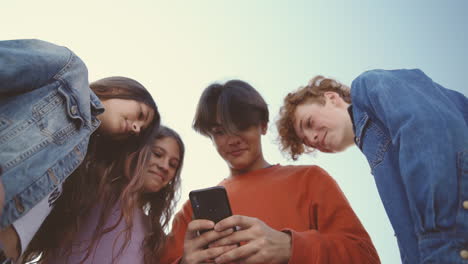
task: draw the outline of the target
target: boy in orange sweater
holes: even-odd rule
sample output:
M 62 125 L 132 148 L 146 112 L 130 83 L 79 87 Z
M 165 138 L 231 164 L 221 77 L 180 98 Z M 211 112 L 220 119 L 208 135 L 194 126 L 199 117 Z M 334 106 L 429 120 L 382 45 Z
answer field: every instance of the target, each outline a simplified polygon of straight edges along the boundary
M 174 219 L 171 233 L 166 243 L 166 253 L 160 263 L 176 263 L 187 264 L 204 263 L 212 260 L 216 263 L 227 263 L 239 261 L 243 263 L 287 263 L 291 264 L 316 263 L 381 263 L 370 238 L 334 180 L 322 168 L 315 166 L 290 166 L 272 165 L 264 159 L 261 143 L 261 136 L 266 134 L 269 117 L 267 105 L 259 93 L 247 83 L 239 80 L 232 80 L 222 84 L 213 84 L 206 88 L 199 101 L 193 127 L 198 132 L 211 138 L 219 154 L 226 162 L 230 170 L 230 176 L 220 183 L 227 190 L 234 215 L 216 223 L 206 220 L 192 220 L 192 210 L 189 202 L 185 203 L 183 208 Z M 199 235 L 198 230 L 214 229 Z M 237 227 L 238 231 L 233 232 L 231 227 Z

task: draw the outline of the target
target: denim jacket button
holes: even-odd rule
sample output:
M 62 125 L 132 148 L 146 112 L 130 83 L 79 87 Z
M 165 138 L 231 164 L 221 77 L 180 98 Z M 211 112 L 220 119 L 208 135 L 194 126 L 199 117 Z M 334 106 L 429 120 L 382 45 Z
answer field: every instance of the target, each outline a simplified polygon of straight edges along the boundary
M 461 258 L 466 259 L 468 259 L 468 250 L 464 250 L 466 249 L 462 250 L 461 249 L 460 254 Z
M 71 113 L 74 115 L 78 114 L 77 113 L 77 106 L 75 105 L 74 104 L 71 108 Z
M 99 120 L 96 118 L 95 117 L 92 121 L 92 125 L 95 127 L 99 125 Z
M 467 200 L 463 202 L 463 206 L 465 210 L 466 208 L 468 211 L 468 200 Z

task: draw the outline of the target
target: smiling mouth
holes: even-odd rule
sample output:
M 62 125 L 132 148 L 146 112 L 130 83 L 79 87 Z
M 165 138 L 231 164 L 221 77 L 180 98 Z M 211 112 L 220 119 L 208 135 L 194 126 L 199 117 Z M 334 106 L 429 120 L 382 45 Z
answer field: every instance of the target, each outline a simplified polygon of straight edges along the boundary
M 240 149 L 233 151 L 229 152 L 230 155 L 237 157 L 241 155 L 246 149 Z
M 148 172 L 158 177 L 158 179 L 159 177 L 161 181 L 164 181 L 164 176 L 163 176 L 158 172 L 153 170 L 149 170 Z
M 323 148 L 325 145 L 325 140 L 327 136 L 328 132 L 329 131 L 326 131 L 320 143 L 320 144 Z

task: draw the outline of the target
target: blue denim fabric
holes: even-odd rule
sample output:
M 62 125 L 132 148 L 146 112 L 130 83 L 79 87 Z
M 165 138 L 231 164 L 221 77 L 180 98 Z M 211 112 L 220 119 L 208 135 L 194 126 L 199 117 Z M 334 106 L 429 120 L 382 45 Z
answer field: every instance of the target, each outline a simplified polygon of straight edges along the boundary
M 459 253 L 463 250 L 468 250 L 468 209 L 463 207 L 463 202 L 468 200 L 468 99 L 462 94 L 445 88 L 434 82 L 420 70 L 372 70 L 364 73 L 354 80 L 351 87 L 352 112 L 355 134 L 355 142 L 367 158 L 384 206 L 395 231 L 403 263 L 439 263 L 468 263 L 468 259 L 463 259 Z
M 101 122 L 95 117 L 103 111 L 103 106 L 97 97 L 89 88 L 87 68 L 83 62 L 69 49 L 39 40 L 0 41 L 0 176 L 5 188 L 5 205 L 0 223 L 0 227 L 6 227 L 26 212 L 63 182 L 81 163 L 86 153 L 90 135 L 96 130 Z

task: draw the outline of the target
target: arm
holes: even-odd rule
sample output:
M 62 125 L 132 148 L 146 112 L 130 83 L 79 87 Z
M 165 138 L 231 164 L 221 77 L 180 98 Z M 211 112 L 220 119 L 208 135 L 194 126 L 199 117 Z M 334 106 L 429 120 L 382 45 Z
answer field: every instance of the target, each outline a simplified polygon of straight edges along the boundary
M 42 41 L 38 40 L 10 40 L 8 41 L 0 41 L 0 97 L 15 95 L 33 90 L 46 84 L 58 73 L 66 66 L 71 57 L 72 52 L 66 48 Z
M 421 259 L 431 260 L 438 262 L 446 256 L 452 255 L 460 250 L 458 245 L 468 244 L 468 223 L 463 205 L 463 193 L 466 193 L 467 172 L 468 129 L 462 113 L 451 100 L 452 96 L 459 98 L 458 102 L 466 113 L 468 104 L 466 97 L 453 91 L 447 90 L 434 82 L 422 72 L 418 70 L 380 71 L 366 72 L 353 81 L 351 92 L 352 92 L 353 104 L 357 103 L 384 126 L 389 134 L 393 145 L 398 151 L 397 160 L 400 176 L 405 188 L 414 225 L 414 229 L 420 238 L 420 251 Z
M 313 171 L 313 173 L 321 173 L 320 181 L 311 182 L 309 186 L 309 198 L 312 202 L 309 208 L 310 212 L 310 223 L 312 223 L 310 230 L 300 232 L 290 229 L 286 229 L 291 233 L 292 239 L 292 252 L 289 264 L 310 263 L 360 263 L 373 264 L 380 263 L 378 255 L 369 236 L 351 207 L 344 194 L 336 183 L 323 169 Z
M 189 200 L 183 206 L 181 210 L 176 214 L 173 220 L 172 225 L 171 231 L 168 236 L 164 246 L 163 256 L 160 260 L 161 264 L 179 263 L 180 259 L 183 255 L 184 239 L 188 224 L 189 224 L 192 219 L 192 212 Z

